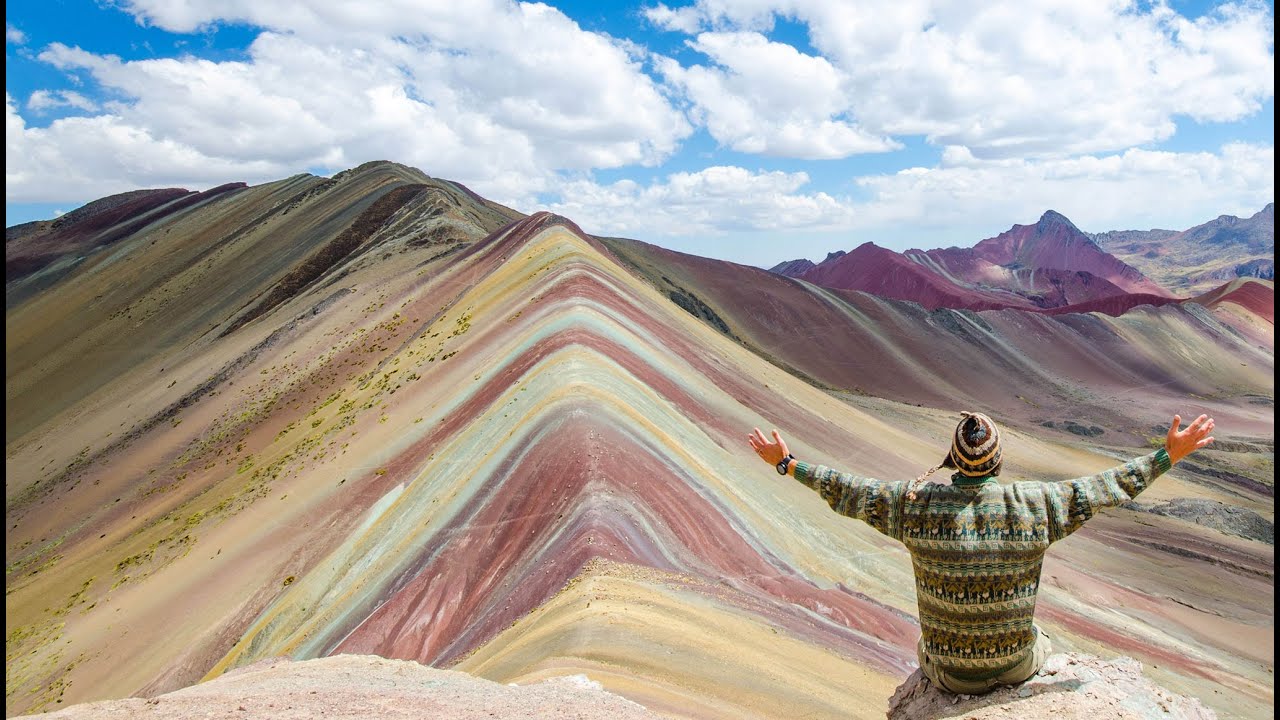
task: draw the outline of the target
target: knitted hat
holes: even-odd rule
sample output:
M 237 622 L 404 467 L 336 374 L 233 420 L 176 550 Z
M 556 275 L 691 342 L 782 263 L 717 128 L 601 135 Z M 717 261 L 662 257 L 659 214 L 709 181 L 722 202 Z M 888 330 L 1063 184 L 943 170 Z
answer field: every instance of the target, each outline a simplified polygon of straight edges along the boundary
M 957 469 L 960 474 L 970 477 L 978 477 L 998 474 L 1002 458 L 999 430 L 994 423 L 986 414 L 967 412 L 961 412 L 962 418 L 954 432 L 951 449 L 943 465 Z

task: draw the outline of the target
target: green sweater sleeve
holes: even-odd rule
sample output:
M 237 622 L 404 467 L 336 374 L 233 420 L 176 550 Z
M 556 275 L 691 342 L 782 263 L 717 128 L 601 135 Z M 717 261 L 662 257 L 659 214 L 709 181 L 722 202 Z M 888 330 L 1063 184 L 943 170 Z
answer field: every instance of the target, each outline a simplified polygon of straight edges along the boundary
M 1092 476 L 1045 484 L 1045 490 L 1050 542 L 1060 540 L 1077 530 L 1101 508 L 1119 506 L 1131 500 L 1146 489 L 1159 476 L 1170 469 L 1171 463 L 1167 452 L 1162 448 L 1155 452 Z
M 901 539 L 901 499 L 906 487 L 905 482 L 885 482 L 852 474 L 838 472 L 828 467 L 797 462 L 794 472 L 795 479 L 818 492 L 834 511 L 843 515 L 864 521 L 880 532 L 896 539 Z

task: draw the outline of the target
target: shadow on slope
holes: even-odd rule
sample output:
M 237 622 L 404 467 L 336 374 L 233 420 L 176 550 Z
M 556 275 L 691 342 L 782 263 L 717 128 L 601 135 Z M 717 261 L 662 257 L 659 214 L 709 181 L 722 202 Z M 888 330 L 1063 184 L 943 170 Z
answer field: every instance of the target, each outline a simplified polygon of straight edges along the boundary
M 148 382 L 185 355 L 295 295 L 303 287 L 345 262 L 360 243 L 378 243 L 386 255 L 423 239 L 460 245 L 476 241 L 517 216 L 509 209 L 476 201 L 470 191 L 394 163 L 370 163 L 327 179 L 304 175 L 251 188 L 234 185 L 183 195 L 156 211 L 140 202 L 170 196 L 158 190 L 133 201 L 110 204 L 110 212 L 89 211 L 112 198 L 85 206 L 86 217 L 77 222 L 53 223 L 49 232 L 23 241 L 42 249 L 54 238 L 92 224 L 93 231 L 78 234 L 101 246 L 110 239 L 110 251 L 93 252 L 58 241 L 54 247 L 66 272 L 30 287 L 33 278 L 6 281 L 6 444 L 10 444 L 74 404 L 85 402 L 102 388 L 133 375 L 132 382 Z M 421 190 L 400 190 L 384 200 L 383 196 L 407 185 Z M 394 210 L 412 210 L 409 222 Z

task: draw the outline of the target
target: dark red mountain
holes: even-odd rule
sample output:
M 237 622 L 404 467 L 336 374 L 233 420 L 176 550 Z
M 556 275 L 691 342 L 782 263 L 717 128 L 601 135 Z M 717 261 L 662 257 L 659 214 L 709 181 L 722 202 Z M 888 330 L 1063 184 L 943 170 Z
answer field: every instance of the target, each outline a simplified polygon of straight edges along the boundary
M 1194 298 L 1191 301 L 1214 309 L 1223 303 L 1232 303 L 1240 306 L 1272 323 L 1274 322 L 1274 284 L 1253 281 L 1249 278 L 1239 278 Z
M 788 277 L 797 277 L 816 266 L 814 262 L 806 259 L 796 259 L 782 262 L 769 269 L 770 272 Z
M 916 302 L 929 309 L 946 308 L 979 310 L 1003 308 L 1048 309 L 1085 304 L 1135 293 L 1160 298 L 1172 297 L 1170 293 L 1100 248 L 1061 214 L 1048 210 L 1035 225 L 1017 225 L 1001 235 L 982 241 L 972 248 L 950 248 L 925 251 L 911 249 L 901 254 L 867 243 L 846 255 L 830 258 L 798 274 L 784 273 L 822 286 L 868 292 L 883 297 Z M 1149 302 L 1136 299 L 1127 306 Z M 1118 307 L 1127 303 L 1109 303 Z
M 1104 251 L 1088 236 L 1061 214 L 1051 210 L 1044 213 L 1035 225 L 1016 225 L 1010 230 L 996 237 L 981 241 L 973 249 L 974 255 L 994 264 L 1013 270 L 1028 268 L 1037 269 L 1050 269 L 1087 272 L 1110 283 L 1126 292 L 1170 296 L 1169 292 L 1145 277 L 1137 270 Z
M 942 307 L 972 309 L 993 309 L 1022 305 L 1016 296 L 962 286 L 903 255 L 868 242 L 847 253 L 820 264 L 801 274 L 799 278 L 817 285 L 841 289 L 858 290 L 882 297 L 916 302 L 928 309 L 936 309 Z

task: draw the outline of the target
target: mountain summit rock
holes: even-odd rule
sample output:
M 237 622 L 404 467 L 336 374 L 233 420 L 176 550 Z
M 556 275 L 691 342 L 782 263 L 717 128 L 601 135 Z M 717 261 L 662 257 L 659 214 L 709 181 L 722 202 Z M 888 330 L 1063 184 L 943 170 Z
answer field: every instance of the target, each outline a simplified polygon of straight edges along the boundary
M 895 692 L 889 703 L 887 720 L 1216 720 L 1217 715 L 1195 699 L 1176 694 L 1158 686 L 1143 675 L 1141 663 L 1124 656 L 1109 661 L 1082 653 L 1052 654 L 1038 674 L 1020 685 L 999 689 L 983 696 L 956 695 L 937 689 L 918 669 Z

